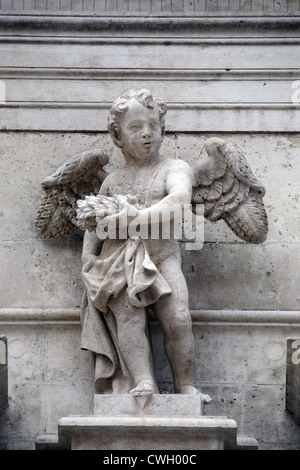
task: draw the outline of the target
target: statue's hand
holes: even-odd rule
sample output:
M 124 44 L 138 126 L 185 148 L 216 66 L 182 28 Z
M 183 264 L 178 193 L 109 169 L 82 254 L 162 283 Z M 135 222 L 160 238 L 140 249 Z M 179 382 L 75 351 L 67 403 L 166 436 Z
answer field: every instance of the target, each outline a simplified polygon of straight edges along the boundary
M 109 215 L 100 220 L 97 224 L 105 225 L 112 230 L 116 227 L 128 227 L 131 221 L 135 219 L 139 215 L 139 210 L 134 206 L 125 201 L 120 206 L 120 211 L 114 214 Z

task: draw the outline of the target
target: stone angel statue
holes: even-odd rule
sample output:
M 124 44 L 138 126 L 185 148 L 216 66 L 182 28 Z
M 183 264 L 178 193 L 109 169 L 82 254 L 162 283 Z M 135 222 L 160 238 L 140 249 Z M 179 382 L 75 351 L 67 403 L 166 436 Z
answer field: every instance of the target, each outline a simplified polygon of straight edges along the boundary
M 123 151 L 124 167 L 109 174 L 104 169 L 109 157 L 102 149 L 90 150 L 73 157 L 42 182 L 44 197 L 39 209 L 36 221 L 37 234 L 42 238 L 57 238 L 66 237 L 79 227 L 85 231 L 82 255 L 82 277 L 85 288 L 82 305 L 82 324 L 81 347 L 93 352 L 95 359 L 95 393 L 131 393 L 134 397 L 159 393 L 153 370 L 152 354 L 147 329 L 147 310 L 150 306 L 160 322 L 164 335 L 165 349 L 173 375 L 175 393 L 199 395 L 204 403 L 209 403 L 212 399 L 193 385 L 192 377 L 194 348 L 191 319 L 188 304 L 188 290 L 181 268 L 181 258 L 178 240 L 170 233 L 170 237 L 151 237 L 153 220 L 160 226 L 163 213 L 172 226 L 186 203 L 192 205 L 194 212 L 199 204 L 204 205 L 204 217 L 213 222 L 222 219 L 239 238 L 250 243 L 261 243 L 266 239 L 268 226 L 263 199 L 266 190 L 255 177 L 243 154 L 232 144 L 218 138 L 211 138 L 206 141 L 205 148 L 207 155 L 206 161 L 200 160 L 193 168 L 185 161 L 165 157 L 159 152 L 164 133 L 167 108 L 163 101 L 154 97 L 150 91 L 144 88 L 126 91 L 113 102 L 108 119 L 108 129 L 114 142 Z M 133 237 L 128 231 L 132 225 L 149 229 L 143 238 L 137 230 Z

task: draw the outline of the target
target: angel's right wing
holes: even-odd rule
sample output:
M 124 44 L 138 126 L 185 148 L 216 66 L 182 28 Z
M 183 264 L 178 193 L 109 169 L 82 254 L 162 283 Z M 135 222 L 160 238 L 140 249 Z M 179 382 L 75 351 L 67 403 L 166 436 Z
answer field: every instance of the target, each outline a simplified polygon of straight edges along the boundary
M 193 170 L 194 181 L 193 186 L 192 202 L 195 210 L 195 204 L 204 204 L 204 217 L 212 222 L 223 219 L 229 227 L 239 238 L 250 243 L 261 243 L 266 240 L 268 229 L 268 221 L 263 199 L 266 190 L 254 175 L 245 157 L 234 145 L 219 138 L 211 138 L 206 141 L 205 147 L 208 157 L 206 161 L 197 163 Z
M 63 238 L 75 231 L 78 226 L 76 215 L 77 205 L 77 201 L 88 195 L 92 194 L 96 195 L 99 191 L 102 183 L 107 175 L 103 167 L 108 162 L 109 158 L 108 154 L 101 149 L 88 150 L 72 157 L 64 164 L 60 167 L 50 176 L 44 179 L 42 183 L 42 188 L 45 192 L 44 197 L 40 205 L 35 223 L 36 230 L 40 238 Z

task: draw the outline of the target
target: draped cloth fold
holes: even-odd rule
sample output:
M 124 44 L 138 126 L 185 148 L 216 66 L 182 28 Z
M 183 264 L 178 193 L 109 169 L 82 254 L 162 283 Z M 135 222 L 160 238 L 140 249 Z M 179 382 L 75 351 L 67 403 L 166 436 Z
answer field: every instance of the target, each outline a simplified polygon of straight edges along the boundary
M 95 376 L 95 387 L 98 392 L 109 393 L 109 388 L 113 385 L 113 391 L 124 394 L 124 389 L 128 389 L 129 373 L 118 352 L 117 333 L 115 320 L 109 306 L 110 299 L 116 298 L 125 288 L 129 304 L 134 307 L 143 308 L 155 303 L 159 298 L 172 292 L 170 287 L 155 265 L 151 260 L 143 240 L 137 237 L 128 239 L 109 256 L 103 259 L 99 256 L 92 267 L 87 264 L 82 267 L 82 277 L 86 290 L 83 298 L 82 311 L 82 326 L 81 345 L 82 349 L 87 349 L 96 353 Z

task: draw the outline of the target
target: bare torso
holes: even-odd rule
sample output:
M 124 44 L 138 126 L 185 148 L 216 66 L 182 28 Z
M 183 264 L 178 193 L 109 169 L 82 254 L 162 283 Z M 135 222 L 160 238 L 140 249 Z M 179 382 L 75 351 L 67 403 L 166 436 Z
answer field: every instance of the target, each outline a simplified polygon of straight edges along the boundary
M 163 199 L 167 195 L 166 184 L 167 176 L 171 166 L 176 166 L 176 160 L 161 157 L 156 163 L 140 166 L 127 166 L 109 175 L 104 182 L 101 193 L 110 196 L 118 194 L 125 195 L 129 194 L 137 197 L 142 204 L 146 207 L 152 206 Z M 149 238 L 143 240 L 147 248 L 152 261 L 158 266 L 163 261 L 170 256 L 176 257 L 180 266 L 180 251 L 178 241 L 173 238 L 167 239 L 153 239 Z M 124 240 L 111 240 L 107 239 L 104 243 L 101 254 L 101 256 L 106 257 L 113 253 L 117 247 L 124 243 Z M 170 233 L 173 233 L 171 228 Z

